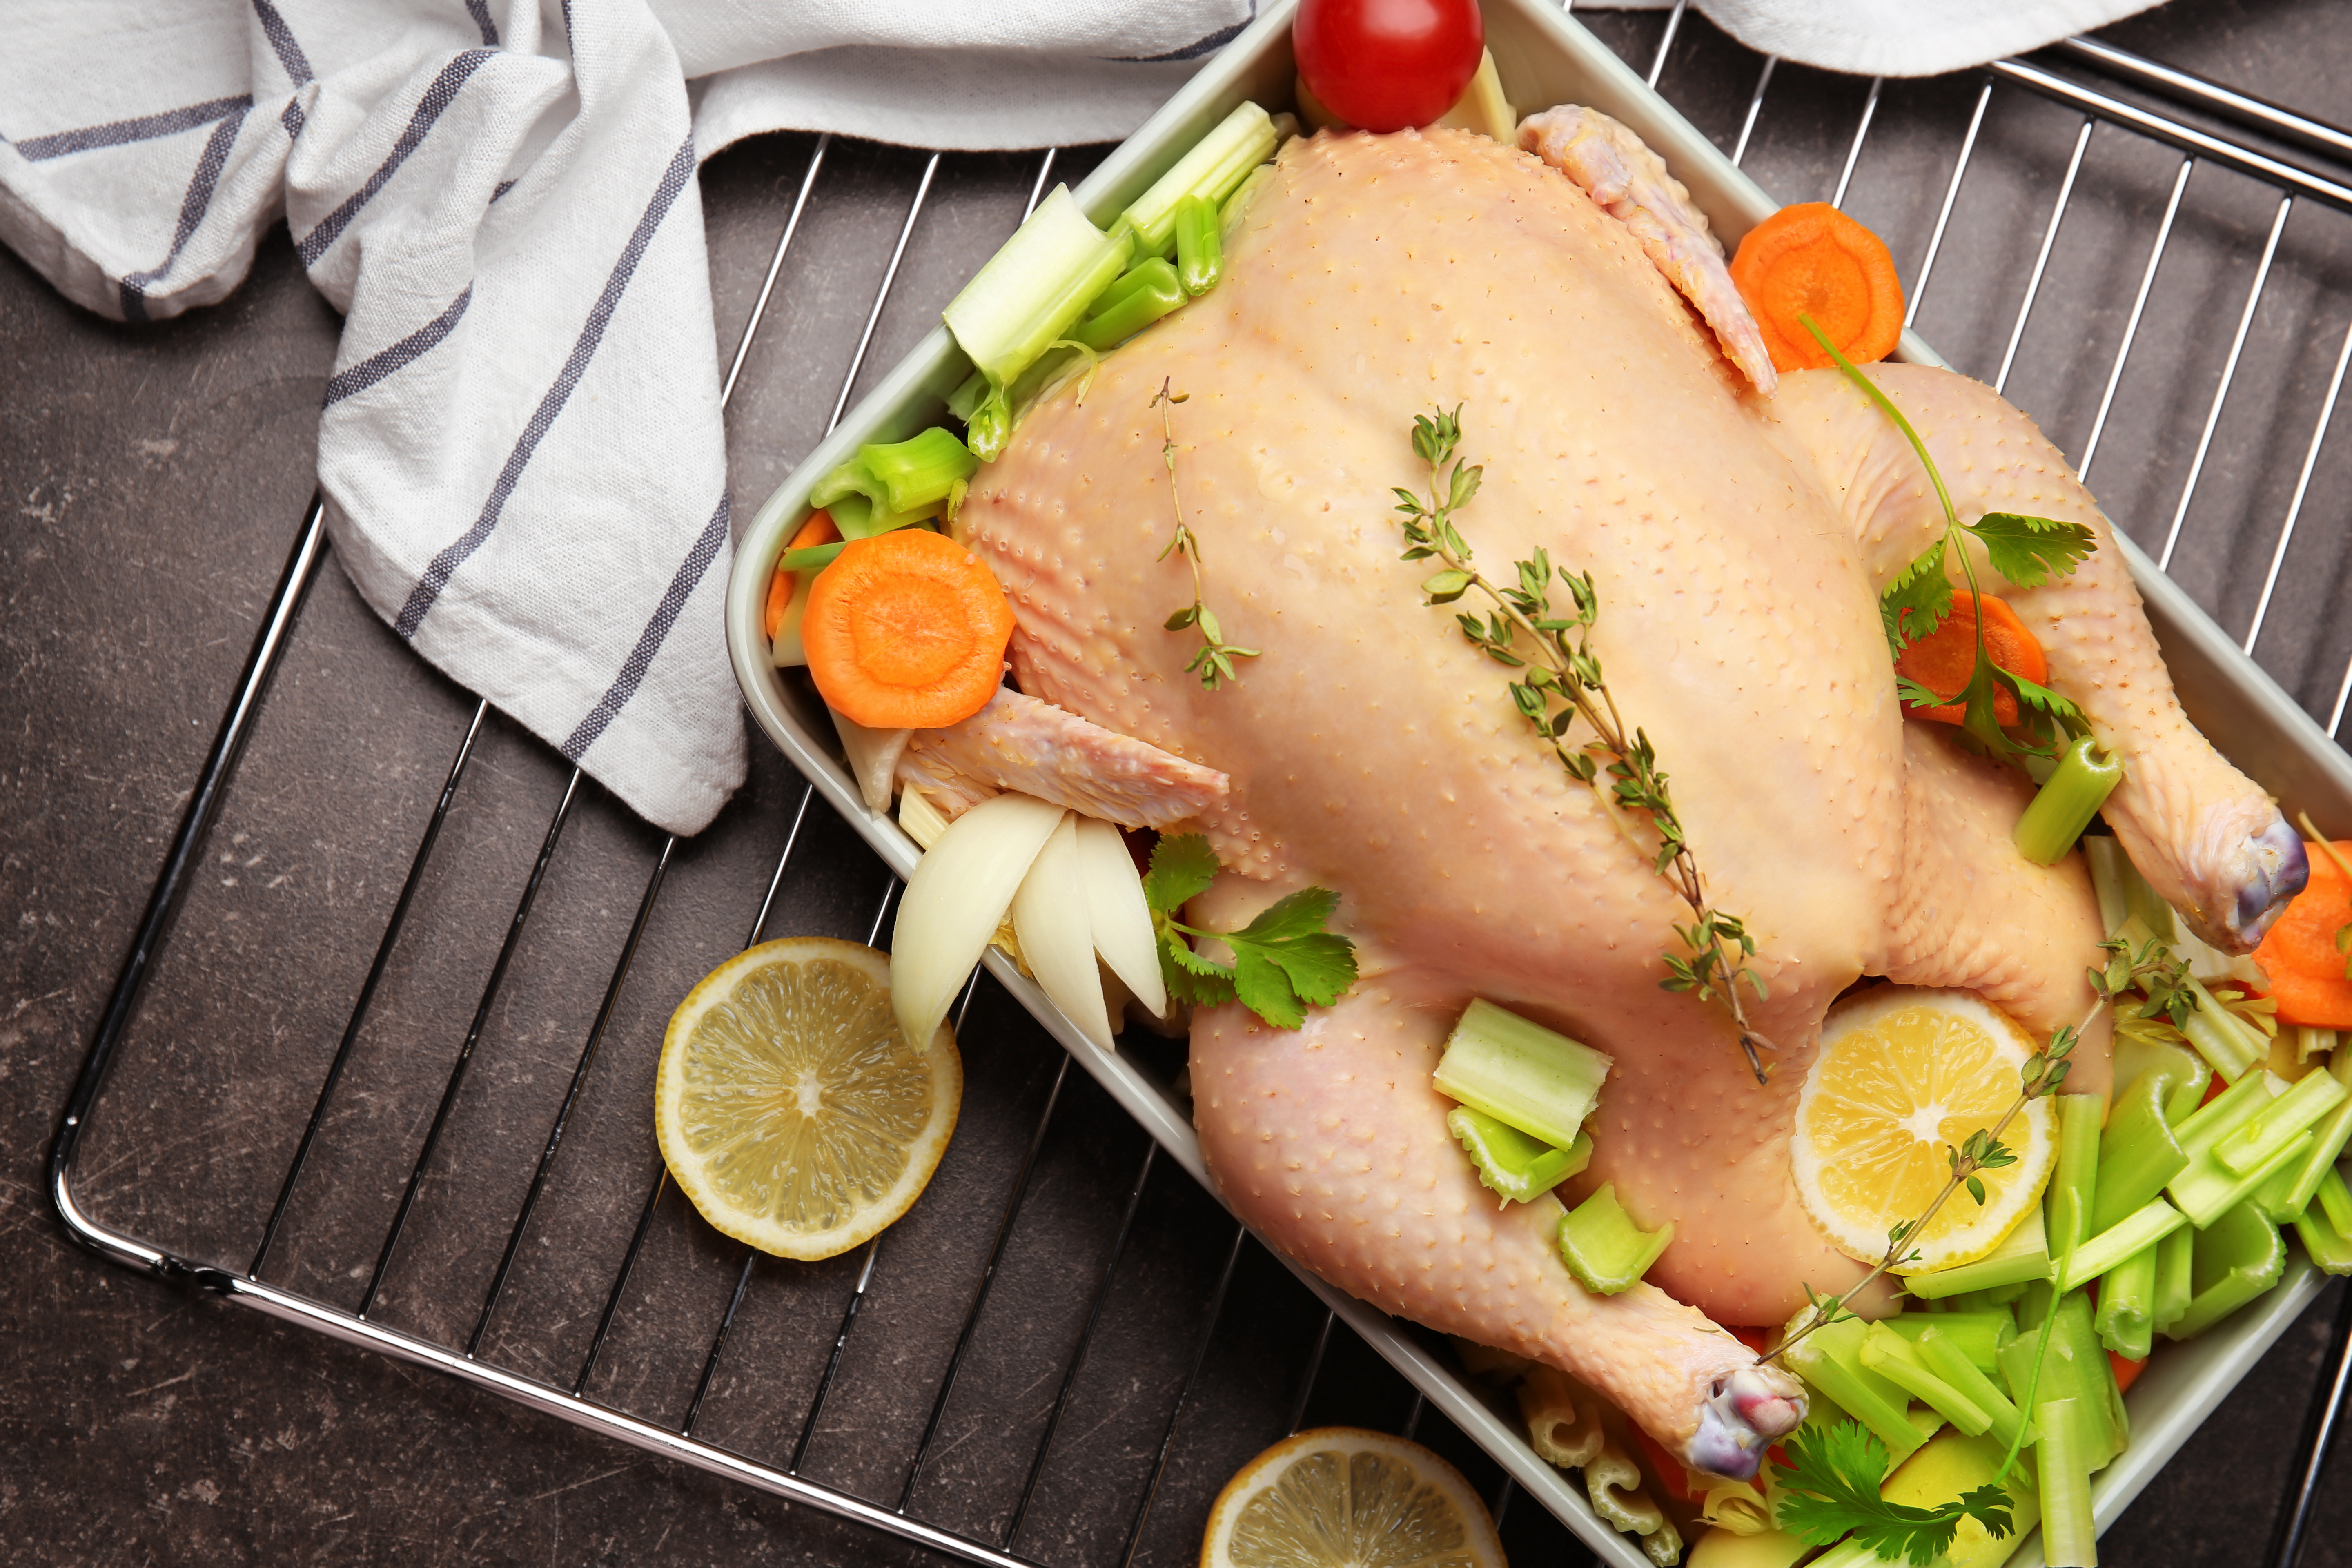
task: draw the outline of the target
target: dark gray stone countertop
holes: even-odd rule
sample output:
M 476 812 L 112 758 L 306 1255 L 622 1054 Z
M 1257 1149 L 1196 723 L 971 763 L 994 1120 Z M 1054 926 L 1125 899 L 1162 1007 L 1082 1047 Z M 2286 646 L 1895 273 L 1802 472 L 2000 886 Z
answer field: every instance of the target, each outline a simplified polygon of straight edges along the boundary
M 278 230 L 226 303 L 156 327 L 115 327 L 65 304 L 13 256 L 0 265 L 0 1559 L 13 1564 L 933 1562 L 914 1549 L 579 1430 L 457 1383 L 103 1265 L 64 1239 L 42 1184 L 57 1121 L 312 489 L 315 420 L 338 330 Z M 475 702 L 409 656 L 329 565 L 320 577 L 82 1151 L 79 1190 L 107 1221 L 189 1256 L 247 1268 Z M 1012 1523 L 1100 1279 L 1102 1309 L 1020 1523 L 1019 1551 L 1054 1565 L 1117 1561 L 1232 1241 L 1231 1222 L 1144 1139 L 1083 1074 L 1065 1083 L 961 1375 L 908 1501 L 916 1515 L 995 1540 Z M 931 1194 L 889 1236 L 819 1419 L 803 1425 L 861 1259 L 754 1267 L 666 1195 L 587 1378 L 591 1396 L 673 1427 L 684 1418 L 730 1296 L 749 1280 L 696 1434 L 775 1463 L 804 1442 L 804 1474 L 892 1506 L 1061 1058 L 1001 992 L 983 987 L 966 1035 L 965 1122 Z M 645 1106 L 664 1018 L 688 984 L 741 942 L 787 840 L 793 854 L 765 931 L 866 936 L 888 879 L 820 802 L 793 832 L 800 782 L 756 739 L 752 783 L 704 837 L 680 847 L 480 1350 L 486 1360 L 567 1388 L 578 1374 L 656 1170 Z M 383 1236 L 567 776 L 551 752 L 492 714 L 261 1277 L 348 1310 L 376 1275 Z M 465 1344 L 660 848 L 659 837 L 584 785 L 371 1314 L 443 1344 Z M 2352 305 L 2352 217 L 2304 201 L 2287 224 L 2171 568 L 2234 637 L 2252 625 Z M 2170 529 L 2277 198 L 2237 174 L 2200 170 L 2191 183 L 2092 474 L 2109 511 L 2152 546 Z M 834 147 L 730 411 L 733 495 L 756 501 L 814 444 L 848 367 L 925 155 L 845 142 Z M 2093 137 L 2007 390 L 2079 462 L 2179 155 L 2107 127 Z M 2223 1565 L 2261 1561 L 2342 1288 L 2334 1286 L 2217 1410 L 2103 1545 L 2111 1562 Z M 1323 1311 L 1254 1245 L 1243 1249 L 1135 1560 L 1190 1562 L 1215 1487 L 1288 1420 Z M 1996 92 L 1917 323 L 1962 370 L 1990 378 L 2002 361 L 2080 118 L 2011 87 Z M 2352 4 L 2183 0 L 2108 30 L 2113 41 L 2343 124 L 2352 121 Z M 2325 724 L 2352 658 L 2345 562 L 2352 528 L 2352 415 L 2341 415 L 2315 468 L 2255 652 Z M 948 155 L 856 381 L 873 385 L 1020 215 L 1038 155 Z M 1846 200 L 1916 280 L 1979 77 L 1886 83 Z M 809 138 L 781 135 L 720 155 L 702 174 L 723 353 L 732 353 L 811 151 Z M 1745 165 L 1784 200 L 1827 199 L 1845 162 L 1867 84 L 1790 67 L 1776 74 Z M 1420 1428 L 1491 1494 L 1500 1474 L 1341 1329 L 1307 1392 L 1307 1420 Z M 1760 62 L 1692 14 L 1670 50 L 1660 89 L 1729 148 Z M 1581 1548 L 1520 1499 L 1505 1529 L 1518 1562 L 1582 1561 Z M 2352 1507 L 2336 1458 L 2306 1563 L 2352 1563 Z M 1595 30 L 1646 70 L 1663 16 L 1595 13 Z

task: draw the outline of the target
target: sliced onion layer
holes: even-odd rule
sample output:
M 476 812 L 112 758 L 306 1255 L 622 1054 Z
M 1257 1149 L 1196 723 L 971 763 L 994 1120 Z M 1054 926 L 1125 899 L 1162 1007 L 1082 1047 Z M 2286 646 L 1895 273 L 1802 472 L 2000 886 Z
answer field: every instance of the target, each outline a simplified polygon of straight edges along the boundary
M 1077 852 L 1094 951 L 1151 1015 L 1164 1018 L 1169 1005 L 1150 917 L 1139 873 L 1118 830 L 1111 823 L 1078 816 L 1076 826 Z
M 908 1040 L 928 1043 L 999 925 L 1042 847 L 1062 820 L 1064 808 L 1010 791 L 973 806 L 952 823 L 918 863 L 902 897 L 892 939 L 893 1007 Z
M 1040 849 L 1013 900 L 1013 927 L 1025 963 L 1046 994 L 1090 1042 L 1107 1051 L 1113 1049 L 1110 1025 L 1096 961 L 1075 816 L 1066 815 Z

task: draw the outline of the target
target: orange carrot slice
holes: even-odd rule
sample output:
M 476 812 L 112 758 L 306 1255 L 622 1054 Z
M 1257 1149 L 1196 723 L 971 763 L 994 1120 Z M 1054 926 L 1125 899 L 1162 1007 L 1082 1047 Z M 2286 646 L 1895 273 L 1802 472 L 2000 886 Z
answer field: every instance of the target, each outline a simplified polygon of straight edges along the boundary
M 2037 639 L 2004 601 L 1989 595 L 1979 597 L 1962 590 L 1954 593 L 1952 611 L 1932 635 L 1910 644 L 1895 665 L 1899 673 L 1943 697 L 1958 699 L 1974 672 L 1979 610 L 1982 609 L 1986 650 L 1997 666 L 2039 686 L 2048 683 L 2047 658 Z M 1958 725 L 1964 720 L 1964 707 L 1955 700 L 1941 706 L 1911 706 L 1906 710 L 1910 717 Z M 1996 692 L 1995 711 L 1998 722 L 2005 727 L 2020 721 L 2017 699 L 2004 689 Z
M 2109 1352 L 2110 1362 L 2119 1393 L 2127 1392 L 2147 1366 L 2147 1359 L 2129 1360 L 2114 1352 Z
M 2269 979 L 2280 1023 L 2330 1028 L 2352 1028 L 2352 980 L 2346 979 L 2345 956 L 2336 946 L 2336 933 L 2352 916 L 2345 877 L 2328 856 L 2314 847 L 2309 854 L 2309 878 L 2304 889 L 2272 925 L 2253 955 Z M 2352 859 L 2352 842 L 2338 842 L 2336 850 Z
M 956 542 L 924 529 L 908 528 L 851 542 L 811 584 L 802 630 L 811 674 L 829 706 L 852 721 L 874 729 L 942 728 L 979 711 L 998 687 L 1013 617 L 1003 591 L 985 565 Z
M 1747 233 L 1729 268 L 1732 279 L 1758 321 L 1776 369 L 1829 368 L 1833 363 L 1797 319 L 1800 313 L 1811 316 L 1843 353 L 1856 363 L 1876 362 L 1893 351 L 1903 329 L 1904 296 L 1892 258 L 1877 236 L 1826 203 L 1808 203 L 1784 207 Z
M 799 574 L 780 568 L 772 574 L 764 609 L 764 636 L 772 644 L 782 627 L 793 598 Z M 785 546 L 786 551 L 809 548 L 836 542 L 842 537 L 828 511 L 819 509 L 808 518 Z

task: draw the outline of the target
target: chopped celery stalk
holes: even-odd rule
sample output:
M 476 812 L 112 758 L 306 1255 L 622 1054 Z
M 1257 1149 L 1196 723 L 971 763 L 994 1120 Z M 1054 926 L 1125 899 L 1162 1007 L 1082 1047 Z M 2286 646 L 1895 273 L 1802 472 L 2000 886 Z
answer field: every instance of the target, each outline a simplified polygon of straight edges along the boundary
M 2330 1275 L 2352 1274 L 2352 1241 L 2336 1230 L 2315 1205 L 2293 1222 L 2306 1256 L 2324 1272 Z
M 878 506 L 893 513 L 907 513 L 947 500 L 957 484 L 971 479 L 979 462 L 953 432 L 934 426 L 907 440 L 892 444 L 868 444 L 859 447 L 858 461 L 881 487 L 879 493 L 868 491 Z
M 2103 1097 L 2084 1094 L 2059 1094 L 2055 1100 L 2060 1117 L 2058 1160 L 2046 1196 L 2047 1251 L 2063 1265 L 2089 1234 L 2098 1173 L 2101 1124 L 2105 1110 Z
M 1087 220 L 1064 185 L 1058 185 L 947 308 L 942 319 L 987 383 L 987 392 L 971 409 L 967 445 L 982 460 L 998 457 L 1010 436 L 1012 416 L 1004 388 L 1066 331 L 1127 264 L 1133 239 L 1106 236 Z
M 2005 1285 L 1960 1292 L 1948 1297 L 1929 1300 L 1927 1307 L 1929 1311 L 1975 1312 L 2011 1308 L 2028 1288 L 2027 1282 L 2020 1281 Z
M 2159 1244 L 2147 1246 L 2106 1273 L 2101 1284 L 2094 1321 L 2103 1345 L 2110 1352 L 2129 1360 L 2145 1360 L 2150 1351 L 2154 1328 Z
M 2007 1240 L 1984 1258 L 1940 1270 L 1907 1275 L 1903 1281 L 1907 1293 L 1924 1300 L 1946 1299 L 1962 1294 L 2051 1279 L 2053 1270 L 2042 1206 L 2034 1205 Z
M 2017 1335 L 2013 1315 L 2004 1308 L 1976 1310 L 1934 1310 L 1925 1313 L 1909 1313 L 1881 1321 L 1886 1328 L 1917 1343 L 1932 1331 L 1948 1343 L 1955 1346 L 1979 1370 L 1989 1374 L 1998 1369 L 1997 1352 Z
M 2190 976 L 2186 986 L 2199 1003 L 2181 1026 L 2181 1033 L 2226 1080 L 2235 1085 L 2252 1067 L 2267 1059 L 2269 1041 L 2227 1011 L 2200 981 Z
M 2173 1084 L 2168 1063 L 2153 1063 L 2119 1095 L 2100 1140 L 2097 1180 L 2089 1233 L 2095 1236 L 2107 1231 L 2153 1199 L 2189 1161 L 2169 1122 L 2165 1105 Z M 2186 1060 L 2189 1054 L 2169 1047 L 2175 1056 Z
M 1253 170 L 1219 207 L 1219 223 L 1221 238 L 1229 237 L 1239 225 L 1255 195 L 1273 177 L 1274 164 L 1265 163 Z
M 778 561 L 778 570 L 795 572 L 821 569 L 830 564 L 845 548 L 847 541 L 838 541 L 830 543 L 782 552 Z
M 1071 330 L 1070 340 L 1099 352 L 1107 352 L 1181 306 L 1187 298 L 1172 265 L 1155 256 L 1146 260 L 1116 284 L 1104 309 Z
M 2312 1057 L 2334 1052 L 2336 1043 L 2336 1030 L 2304 1026 L 2294 1026 L 2297 1060 L 2309 1060 Z M 2332 1071 L 2336 1066 L 2335 1059 L 2332 1056 L 2329 1063 Z
M 1962 1349 L 1958 1338 L 1946 1335 L 1938 1325 L 1933 1325 L 1916 1340 L 1915 1349 L 1927 1366 L 1987 1414 L 1991 1433 L 2005 1446 L 2016 1439 L 2023 1416 L 2014 1403 Z
M 2316 1138 L 2307 1130 L 2297 1134 L 2271 1155 L 2267 1163 L 2240 1175 L 2227 1171 L 2210 1151 L 2198 1157 L 2167 1189 L 2171 1200 L 2201 1229 L 2211 1225 L 2223 1212 L 2244 1202 L 2279 1169 L 2298 1160 Z
M 1614 1058 L 1481 999 L 1474 1000 L 1457 1022 L 1433 1076 L 1438 1091 L 1558 1149 L 1573 1145 Z
M 1447 1117 L 1447 1126 L 1467 1152 L 1484 1185 L 1510 1201 L 1527 1203 L 1584 1169 L 1593 1151 L 1590 1133 L 1580 1132 L 1574 1145 L 1565 1149 L 1547 1145 L 1489 1116 L 1467 1107 L 1457 1107 Z
M 2191 1161 L 2210 1151 L 2221 1138 L 2246 1122 L 2286 1086 L 2264 1073 L 2238 1080 L 2175 1127 L 2176 1132 Z
M 1908 1340 L 1874 1322 L 1866 1331 L 1859 1349 L 1860 1363 L 1922 1402 L 1967 1436 L 1979 1436 L 1991 1426 L 1991 1414 L 1932 1370 Z
M 2077 1398 L 2041 1400 L 2035 1412 L 2040 1438 L 2035 1447 L 2043 1560 L 2055 1568 L 2095 1568 L 2097 1558 L 2090 1481 L 2093 1466 L 2090 1447 L 2090 1427 Z
M 2053 865 L 2066 855 L 2124 776 L 2123 759 L 2099 746 L 2091 736 L 2076 739 L 2062 755 L 2052 776 L 2044 782 L 2013 828 L 2013 840 L 2024 858 L 2039 865 Z
M 825 509 L 848 496 L 858 495 L 873 500 L 880 489 L 878 482 L 863 466 L 862 456 L 851 458 L 830 470 L 812 488 L 808 498 L 812 508 Z
M 2315 1124 L 2316 1142 L 2300 1161 L 2272 1180 L 2278 1186 L 2277 1206 L 2287 1212 L 2273 1218 L 2289 1217 L 2307 1208 L 2352 1138 L 2352 1095 Z M 2352 1051 L 2339 1051 L 2328 1065 L 2328 1075 L 2352 1088 Z
M 2330 1074 L 2310 1073 L 2239 1127 L 2217 1140 L 2212 1148 L 2213 1157 L 2232 1174 L 2242 1175 L 2259 1167 L 2269 1168 L 2277 1151 L 2347 1101 L 2346 1088 Z
M 2193 1294 L 2183 1315 L 2165 1331 L 2174 1340 L 2189 1340 L 2269 1289 L 2279 1279 L 2286 1257 L 2279 1229 L 2250 1205 L 2242 1204 L 2220 1215 L 2197 1236 L 2192 1256 L 2191 1284 Z
M 1255 103 L 1244 101 L 1231 112 L 1120 215 L 1120 221 L 1139 236 L 1141 255 L 1165 255 L 1173 236 L 1177 204 L 1185 195 L 1197 195 L 1213 204 L 1221 203 L 1238 187 L 1250 172 L 1273 154 L 1278 137 L 1268 112 Z
M 2125 872 L 2129 863 L 2118 841 L 2109 836 L 2095 836 L 2083 839 L 2083 847 L 2100 909 L 2104 930 L 2112 937 L 2129 914 Z
M 2158 1077 L 2165 1085 L 2160 1100 L 2168 1124 L 2176 1124 L 2195 1110 L 2211 1076 L 2210 1068 L 2194 1052 L 2174 1044 L 2150 1041 L 2119 1034 L 2114 1043 L 2114 1089 L 2117 1102 L 2145 1077 Z
M 2127 909 L 2131 916 L 2137 918 L 2150 933 L 2170 947 L 2179 941 L 2178 924 L 2173 909 L 2152 887 L 2127 858 L 2124 856 L 2119 868 Z
M 2187 1223 L 2186 1216 L 2159 1196 L 2152 1198 L 2143 1207 L 2115 1226 L 2079 1247 L 2063 1264 L 2062 1289 L 2071 1290 L 2114 1269 Z
M 2315 1192 L 2315 1198 L 2324 1211 L 2328 1223 L 2342 1235 L 2352 1236 L 2352 1188 L 2348 1188 L 2339 1169 L 2332 1169 L 2323 1174 Z
M 1186 295 L 1197 298 L 1212 290 L 1220 279 L 1222 268 L 1222 241 L 1218 208 L 1214 203 L 1196 195 L 1188 195 L 1178 201 L 1175 215 L 1178 277 Z
M 1869 1325 L 1851 1317 L 1819 1328 L 1790 1348 L 1785 1358 L 1790 1367 L 1885 1443 L 1895 1464 L 1920 1447 L 1926 1439 L 1908 1418 L 1908 1400 L 1903 1389 L 1863 1365 L 1859 1353 Z
M 2128 1417 L 2116 1386 L 2111 1362 L 2096 1331 L 2094 1310 L 2086 1292 L 2074 1291 L 2061 1297 L 2056 1304 L 2046 1358 L 2041 1357 L 2038 1384 L 2033 1381 L 2041 1335 L 2022 1336 L 2001 1352 L 2002 1369 L 2011 1394 L 2022 1408 L 2030 1398 L 2036 1405 L 2049 1399 L 2078 1397 L 2093 1421 L 2094 1442 L 2089 1451 L 2093 1468 L 2102 1468 L 2125 1448 L 2128 1433 Z
M 2152 1326 L 2158 1332 L 2168 1331 L 2185 1313 L 2193 1296 L 2193 1251 L 2197 1232 L 2186 1226 L 2170 1234 L 2158 1244 Z
M 985 374 L 976 370 L 952 391 L 947 399 L 947 409 L 952 418 L 968 424 L 990 389 Z
M 2309 1205 L 2309 1199 L 2301 1206 L 2289 1202 L 2292 1191 L 2302 1167 L 2311 1157 L 2312 1150 L 2307 1148 L 2300 1157 L 2278 1167 L 2251 1193 L 2246 1200 L 2273 1224 L 2284 1226 L 2297 1218 Z
M 1654 1231 L 1641 1230 L 1617 1199 L 1612 1184 L 1605 1184 L 1586 1201 L 1562 1217 L 1557 1237 L 1563 1260 L 1583 1287 L 1598 1295 L 1614 1295 L 1633 1287 L 1672 1241 L 1675 1227 L 1670 1223 Z

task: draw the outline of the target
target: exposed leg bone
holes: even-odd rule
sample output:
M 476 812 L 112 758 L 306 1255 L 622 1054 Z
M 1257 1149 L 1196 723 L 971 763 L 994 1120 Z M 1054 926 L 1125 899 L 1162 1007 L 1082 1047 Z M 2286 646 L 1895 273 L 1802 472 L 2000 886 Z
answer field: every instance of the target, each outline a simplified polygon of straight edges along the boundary
M 1567 174 L 1607 211 L 1629 226 L 1651 259 L 1709 324 L 1724 352 L 1762 394 L 1772 395 L 1779 377 L 1760 331 L 1724 264 L 1722 248 L 1684 186 L 1671 176 L 1663 161 L 1623 125 L 1596 110 L 1564 104 L 1528 118 L 1519 128 L 1518 144 Z
M 2031 420 L 1977 382 L 1934 367 L 1881 364 L 1867 369 L 1927 441 L 1965 521 L 1996 510 L 2080 522 L 2091 528 L 2101 547 L 2069 577 L 2031 590 L 2007 584 L 1971 545 L 1980 582 L 2011 605 L 2048 652 L 2051 688 L 2079 704 L 2102 743 L 2124 756 L 2127 773 L 2103 813 L 2136 865 L 2207 942 L 2226 952 L 2248 952 L 2308 874 L 2301 843 L 2265 793 L 2213 751 L 2183 713 L 2113 533 L 2089 493 Z M 1791 372 L 1774 402 L 1783 439 L 1812 459 L 1827 489 L 1843 503 L 1874 584 L 1880 587 L 1943 531 L 1943 517 L 1924 472 L 1902 435 L 1834 370 Z
M 1802 1416 L 1802 1392 L 1699 1312 L 1645 1283 L 1610 1298 L 1582 1290 L 1559 1258 L 1554 1238 L 1560 1210 L 1552 1200 L 1504 1206 L 1482 1186 L 1443 1121 L 1450 1107 L 1429 1082 L 1444 1036 L 1464 998 L 1423 994 L 1394 974 L 1363 984 L 1337 1006 L 1312 1013 L 1301 1031 L 1276 1031 L 1234 1005 L 1195 1014 L 1191 1076 L 1204 1156 L 1227 1201 L 1265 1237 L 1323 1277 L 1377 1306 L 1448 1332 L 1559 1366 L 1612 1399 L 1626 1414 L 1701 1468 L 1741 1478 L 1753 1474 L 1763 1447 Z

